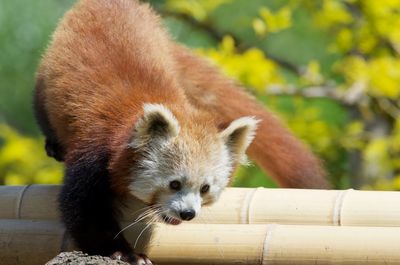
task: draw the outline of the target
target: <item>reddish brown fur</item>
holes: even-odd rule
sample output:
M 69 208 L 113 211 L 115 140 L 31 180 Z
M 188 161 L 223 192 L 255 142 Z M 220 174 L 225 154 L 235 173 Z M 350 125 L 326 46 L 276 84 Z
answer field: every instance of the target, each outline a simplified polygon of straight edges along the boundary
M 128 162 L 132 160 L 132 154 L 121 147 L 126 143 L 135 122 L 142 113 L 142 103 L 161 103 L 169 107 L 181 124 L 187 127 L 192 123 L 203 124 L 212 123 L 216 125 L 227 124 L 238 117 L 255 115 L 261 121 L 256 138 L 250 147 L 249 155 L 276 179 L 279 184 L 285 187 L 316 188 L 327 187 L 323 170 L 319 162 L 306 147 L 295 138 L 276 118 L 231 80 L 223 75 L 208 63 L 194 55 L 188 50 L 171 41 L 160 25 L 160 19 L 151 12 L 141 12 L 139 16 L 131 15 L 139 4 L 135 1 L 123 0 L 86 0 L 81 2 L 66 15 L 56 32 L 52 43 L 38 71 L 38 79 L 42 80 L 48 89 L 42 91 L 49 120 L 61 145 L 65 148 L 67 165 L 76 151 L 83 148 L 96 150 L 95 146 L 106 146 L 111 154 L 111 171 L 116 180 L 114 184 L 121 193 L 127 192 L 126 185 L 119 176 L 126 174 L 129 169 Z M 210 130 L 217 130 L 212 126 L 204 126 Z
M 165 71 L 170 67 L 168 58 L 165 59 L 168 49 L 159 49 L 158 43 L 162 47 L 168 47 L 164 32 L 153 32 L 155 37 L 151 38 L 144 36 L 140 38 L 146 32 L 157 30 L 159 21 L 154 21 L 154 16 L 144 17 L 143 22 L 129 19 L 129 12 L 120 12 L 124 9 L 135 10 L 136 1 L 82 1 L 66 15 L 61 25 L 55 33 L 52 45 L 42 63 L 38 76 L 45 76 L 46 87 L 51 88 L 45 91 L 46 107 L 49 113 L 50 123 L 54 126 L 58 137 L 62 144 L 70 148 L 78 140 L 90 141 L 92 139 L 100 140 L 102 144 L 116 134 L 115 130 L 128 130 L 120 126 L 132 126 L 135 118 L 140 114 L 143 102 L 163 102 L 173 98 L 180 102 L 186 100 L 180 90 L 176 89 L 175 80 Z M 129 29 L 140 28 L 138 34 L 131 34 L 125 24 L 134 24 Z M 155 63 L 162 54 L 165 60 Z M 107 23 L 114 23 L 116 27 L 110 28 Z M 151 95 L 147 93 L 148 89 L 152 91 Z M 116 15 L 110 17 L 110 13 Z
M 197 110 L 189 103 L 177 81 L 174 69 L 175 67 L 173 58 L 169 57 L 171 41 L 160 25 L 160 19 L 152 13 L 147 5 L 135 14 L 139 2 L 126 0 L 111 1 L 105 0 L 86 0 L 78 3 L 72 10 L 67 13 L 54 35 L 53 40 L 42 62 L 38 72 L 38 79 L 43 80 L 47 89 L 42 91 L 49 120 L 61 145 L 65 147 L 66 155 L 65 160 L 67 164 L 77 151 L 83 148 L 96 150 L 95 146 L 107 146 L 111 154 L 111 172 L 117 189 L 122 193 L 127 192 L 126 179 L 119 176 L 126 176 L 132 157 L 131 151 L 125 148 L 135 122 L 142 114 L 143 103 L 162 103 L 172 111 L 183 127 L 192 128 L 191 123 L 204 124 L 206 128 L 216 133 L 216 128 L 206 124 L 213 124 L 210 116 Z M 195 136 L 197 132 L 194 128 L 191 134 Z

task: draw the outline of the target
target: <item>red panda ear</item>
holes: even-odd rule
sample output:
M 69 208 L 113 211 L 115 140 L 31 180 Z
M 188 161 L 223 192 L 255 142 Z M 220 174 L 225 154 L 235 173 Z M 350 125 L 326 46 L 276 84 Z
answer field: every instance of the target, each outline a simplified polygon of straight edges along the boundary
M 129 145 L 131 147 L 140 147 L 150 143 L 160 143 L 176 136 L 179 132 L 180 128 L 178 120 L 176 118 L 168 108 L 161 104 L 153 104 L 147 103 L 143 105 L 144 113 L 142 117 L 136 122 L 133 136 Z
M 229 126 L 220 133 L 220 136 L 226 144 L 234 159 L 235 160 L 241 163 L 245 163 L 246 161 L 245 151 L 255 137 L 255 133 L 257 128 L 257 124 L 259 121 L 252 117 L 242 117 L 231 122 Z

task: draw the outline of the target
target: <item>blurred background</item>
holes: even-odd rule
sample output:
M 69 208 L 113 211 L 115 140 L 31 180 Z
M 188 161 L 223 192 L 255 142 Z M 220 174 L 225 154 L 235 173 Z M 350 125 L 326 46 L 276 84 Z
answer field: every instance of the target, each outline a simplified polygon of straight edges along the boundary
M 221 67 L 226 74 L 239 81 L 264 104 L 279 115 L 299 138 L 306 142 L 324 162 L 329 174 L 330 181 L 335 188 L 355 188 L 400 191 L 400 0 L 275 0 L 271 1 L 261 0 L 155 0 L 149 1 L 162 16 L 166 25 L 176 40 L 192 48 L 200 55 L 208 58 Z M 0 5 L 0 184 L 58 183 L 62 181 L 63 170 L 62 165 L 46 157 L 43 146 L 44 140 L 35 123 L 32 112 L 32 94 L 37 64 L 59 19 L 73 4 L 73 0 L 1 0 Z M 253 165 L 239 170 L 234 185 L 239 186 L 277 186 L 257 166 Z

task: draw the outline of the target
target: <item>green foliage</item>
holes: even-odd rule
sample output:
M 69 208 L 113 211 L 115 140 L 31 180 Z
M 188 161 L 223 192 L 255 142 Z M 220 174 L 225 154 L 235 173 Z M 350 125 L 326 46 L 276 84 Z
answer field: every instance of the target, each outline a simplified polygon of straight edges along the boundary
M 39 184 L 60 183 L 62 179 L 63 172 L 62 165 L 47 157 L 44 151 L 44 143 L 43 139 L 38 139 L 31 137 L 22 136 L 13 129 L 5 125 L 0 125 L 0 184 L 11 185 L 17 185 L 37 183 Z
M 260 18 L 255 18 L 253 21 L 253 26 L 254 30 L 258 35 L 263 36 L 268 32 L 278 32 L 291 26 L 292 21 L 291 17 L 292 13 L 290 7 L 282 7 L 281 9 L 274 13 L 267 7 L 261 7 L 260 12 Z
M 171 0 L 166 2 L 166 7 L 168 10 L 177 11 L 191 16 L 198 20 L 205 20 L 210 12 L 211 12 L 220 5 L 231 1 L 229 0 L 204 0 L 200 1 L 196 0 L 184 0 L 186 1 L 179 0 Z
M 240 167 L 236 173 L 235 177 L 233 181 L 232 185 L 236 187 L 254 187 L 252 188 L 261 187 L 277 187 L 277 184 L 271 179 L 265 176 L 265 173 L 260 170 L 255 164 L 251 164 L 244 167 Z
M 281 83 L 284 81 L 277 71 L 277 68 L 274 62 L 266 58 L 264 54 L 260 49 L 254 48 L 249 49 L 242 53 L 237 53 L 235 50 L 235 45 L 234 40 L 229 36 L 225 36 L 218 48 L 204 49 L 199 50 L 199 53 L 210 58 L 220 65 L 227 75 L 232 77 L 238 79 L 245 84 L 260 91 L 264 90 L 267 84 L 274 83 Z
M 227 75 L 238 80 L 263 103 L 282 117 L 297 136 L 304 140 L 323 161 L 328 169 L 332 183 L 339 188 L 352 186 L 374 189 L 400 189 L 400 15 L 400 1 L 386 0 L 278 0 L 274 1 L 208 0 L 149 0 L 165 18 L 165 23 L 177 40 L 195 49 L 197 53 L 208 58 L 220 66 Z M 61 178 L 61 169 L 58 164 L 46 158 L 43 152 L 43 141 L 35 136 L 36 130 L 31 112 L 31 93 L 34 83 L 34 69 L 57 20 L 73 1 L 43 1 L 7 0 L 0 3 L 0 46 L 3 55 L 0 59 L 0 77 L 2 81 L 0 92 L 0 122 L 12 125 L 0 127 L 0 180 L 6 183 L 59 182 Z M 234 186 L 275 186 L 256 166 L 240 168 Z M 15 132 L 15 127 L 24 134 Z
M 340 59 L 335 63 L 334 72 L 342 77 L 343 82 L 337 84 L 337 88 L 349 94 L 359 93 L 358 104 L 354 104 L 359 111 L 358 120 L 349 124 L 347 131 L 352 131 L 351 138 L 353 142 L 346 140 L 343 145 L 346 149 L 360 150 L 363 161 L 363 175 L 370 178 L 368 187 L 383 189 L 399 189 L 398 181 L 400 169 L 399 161 L 400 151 L 398 146 L 400 114 L 400 59 L 399 55 L 400 39 L 400 18 L 398 14 L 400 7 L 400 1 L 375 1 L 365 0 L 341 1 L 324 0 L 322 7 L 314 6 L 316 22 L 325 20 L 317 25 L 328 31 L 335 37 L 330 45 L 329 50 L 340 55 Z M 329 19 L 329 14 L 337 13 L 333 19 Z M 358 129 L 354 130 L 356 123 Z
M 2 0 L 0 3 L 0 48 L 1 52 L 0 61 L 0 122 L 5 121 L 15 127 L 29 133 L 37 133 L 32 113 L 32 91 L 35 84 L 35 80 L 34 73 L 41 54 L 44 50 L 57 21 L 73 0 L 56 1 L 48 0 L 35 1 L 17 0 Z

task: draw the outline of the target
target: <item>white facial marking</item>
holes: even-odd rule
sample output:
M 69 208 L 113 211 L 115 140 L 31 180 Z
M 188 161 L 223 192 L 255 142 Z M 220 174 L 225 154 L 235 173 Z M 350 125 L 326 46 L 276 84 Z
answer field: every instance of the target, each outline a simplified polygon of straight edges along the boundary
M 180 212 L 190 210 L 194 210 L 197 216 L 200 212 L 201 206 L 201 198 L 199 192 L 194 192 L 190 190 L 189 190 L 185 192 L 179 192 L 174 196 L 171 199 L 169 203 L 169 207 L 168 207 L 175 215 L 179 216 Z

